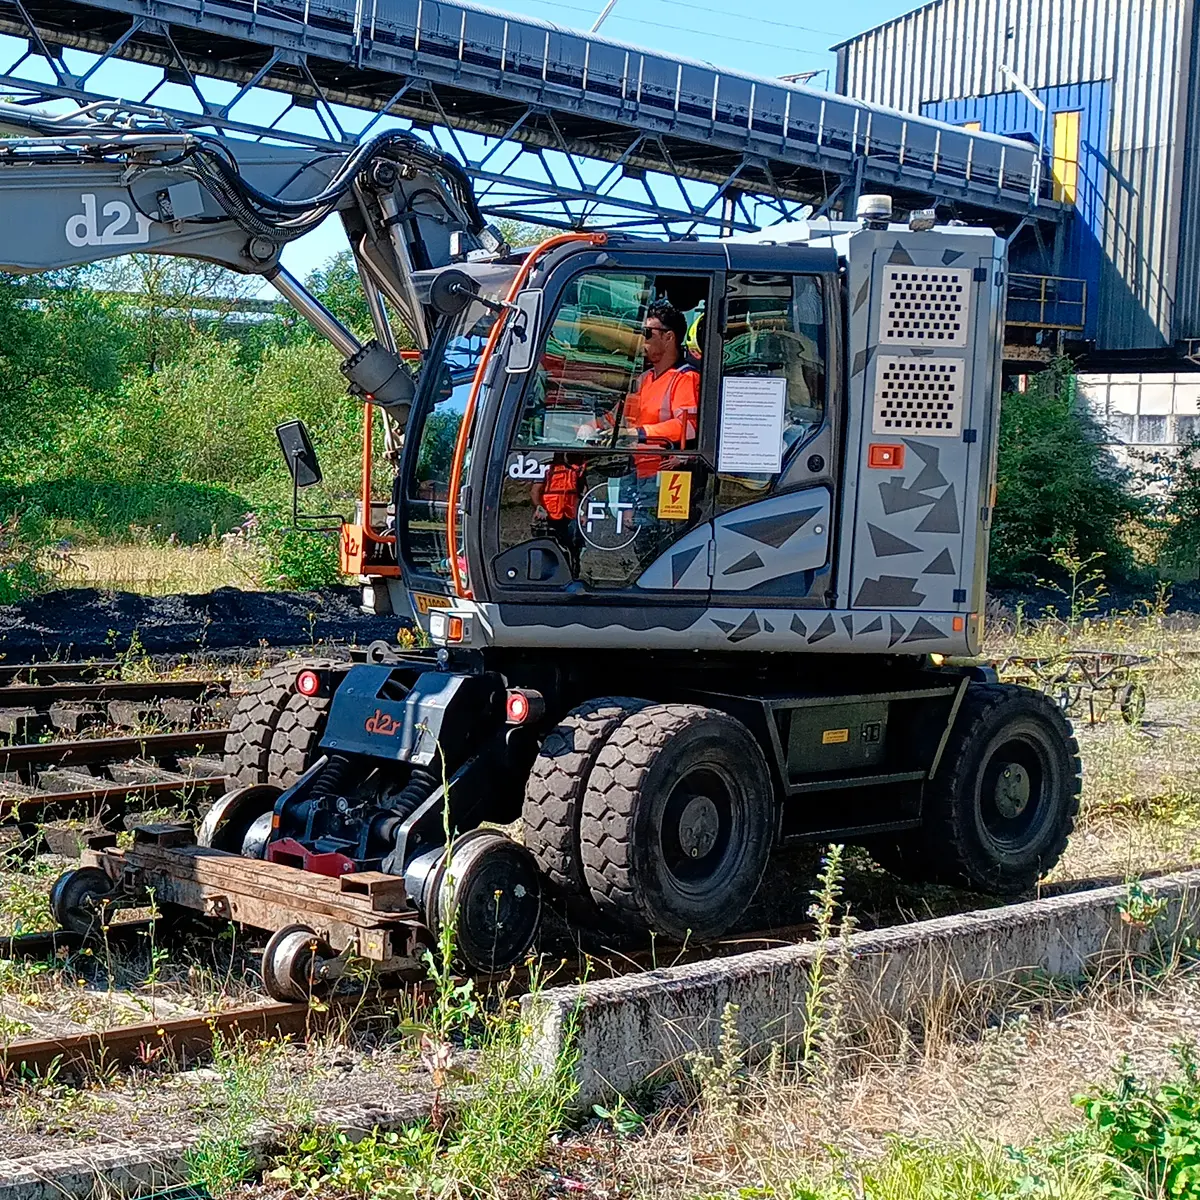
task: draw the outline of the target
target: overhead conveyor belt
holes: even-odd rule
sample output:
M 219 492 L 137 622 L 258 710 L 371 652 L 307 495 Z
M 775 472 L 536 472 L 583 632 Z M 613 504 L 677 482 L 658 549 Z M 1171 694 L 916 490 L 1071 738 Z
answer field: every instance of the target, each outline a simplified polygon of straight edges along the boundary
M 749 227 L 772 218 L 750 213 L 745 197 L 776 198 L 774 219 L 790 217 L 799 202 L 828 207 L 863 189 L 891 191 L 901 208 L 947 202 L 972 219 L 995 214 L 1010 224 L 1028 214 L 1057 219 L 1062 207 L 1051 200 L 1036 146 L 967 130 L 808 88 L 731 71 L 451 0 L 271 0 L 0 0 L 0 31 L 28 39 L 31 58 L 0 72 L 0 85 L 28 84 L 29 62 L 42 57 L 50 69 L 37 72 L 43 94 L 93 98 L 88 82 L 66 69 L 62 47 L 162 66 L 169 81 L 192 87 L 215 123 L 255 129 L 237 118 L 238 105 L 252 86 L 288 92 L 299 105 L 316 107 L 331 141 L 348 136 L 330 104 L 407 117 L 420 127 L 450 131 L 452 149 L 465 159 L 491 211 L 566 223 L 624 216 L 625 223 Z M 215 104 L 199 84 L 205 76 L 242 85 L 234 101 Z M 681 183 L 665 197 L 650 184 L 657 175 L 711 185 L 702 196 Z M 501 142 L 473 152 L 455 133 L 484 134 Z M 601 175 L 581 169 L 580 159 L 615 165 Z

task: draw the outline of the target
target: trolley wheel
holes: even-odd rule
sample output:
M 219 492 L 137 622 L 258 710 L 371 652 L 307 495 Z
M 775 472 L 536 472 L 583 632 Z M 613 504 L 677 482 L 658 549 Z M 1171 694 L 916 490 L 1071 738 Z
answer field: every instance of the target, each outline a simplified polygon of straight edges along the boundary
M 49 896 L 50 911 L 60 927 L 73 933 L 86 937 L 97 931 L 105 922 L 112 905 L 108 904 L 116 889 L 113 882 L 105 872 L 97 867 L 79 867 L 64 872 L 54 883 Z
M 1139 726 L 1144 719 L 1147 701 L 1147 694 L 1144 684 L 1139 681 L 1134 681 L 1125 685 L 1120 694 L 1119 707 L 1122 719 L 1131 726 Z
M 222 796 L 211 806 L 202 821 L 196 839 L 199 846 L 237 854 L 245 854 L 245 843 L 250 831 L 265 814 L 268 819 L 282 790 L 271 784 L 258 784 L 237 789 Z M 261 857 L 261 854 L 249 854 L 248 857 Z
M 971 684 L 968 689 L 938 771 L 926 792 L 924 825 L 919 835 L 919 853 L 909 860 L 926 866 L 929 878 L 1003 896 L 1029 891 L 1040 877 L 1057 862 L 1065 848 L 1079 808 L 1081 769 L 1078 745 L 1070 725 L 1054 702 L 1042 693 L 1017 686 Z
M 767 765 L 757 741 L 742 723 L 720 711 L 691 704 L 649 705 L 630 715 L 616 728 L 599 755 L 586 788 L 581 825 L 582 861 L 590 893 L 603 916 L 615 925 L 658 933 L 675 939 L 716 937 L 730 927 L 748 906 L 761 879 L 771 847 L 775 816 L 774 796 Z
M 566 899 L 569 910 L 582 919 L 594 922 L 597 916 L 584 876 L 580 848 L 580 828 L 585 790 L 595 762 L 611 733 L 627 717 L 649 702 L 626 697 L 606 697 L 585 702 L 572 710 L 544 739 L 527 781 L 522 813 L 525 845 L 550 884 Z
M 469 969 L 487 972 L 503 971 L 521 960 L 535 939 L 540 921 L 542 904 L 541 879 L 530 851 L 504 835 L 491 829 L 474 829 L 458 837 L 426 877 L 420 900 L 426 921 L 435 937 L 448 922 L 453 921 L 458 959 Z
M 332 980 L 325 977 L 321 969 L 323 961 L 335 957 L 330 947 L 317 933 L 307 926 L 292 924 L 277 930 L 268 941 L 263 953 L 262 974 L 265 989 L 272 998 L 284 1002 L 302 1002 L 328 991 L 332 986 Z

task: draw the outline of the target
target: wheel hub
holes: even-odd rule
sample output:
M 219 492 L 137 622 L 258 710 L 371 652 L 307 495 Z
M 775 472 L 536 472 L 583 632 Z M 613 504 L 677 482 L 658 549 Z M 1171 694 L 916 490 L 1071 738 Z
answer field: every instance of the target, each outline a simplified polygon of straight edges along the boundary
M 679 843 L 685 854 L 692 859 L 702 858 L 712 850 L 716 843 L 720 828 L 720 818 L 716 804 L 708 796 L 698 795 L 690 798 L 681 814 L 679 824 Z
M 1030 801 L 1032 792 L 1030 776 L 1027 770 L 1019 763 L 1009 762 L 1001 766 L 996 785 L 995 803 L 997 812 L 1004 818 L 1010 820 L 1017 818 L 1024 812 Z

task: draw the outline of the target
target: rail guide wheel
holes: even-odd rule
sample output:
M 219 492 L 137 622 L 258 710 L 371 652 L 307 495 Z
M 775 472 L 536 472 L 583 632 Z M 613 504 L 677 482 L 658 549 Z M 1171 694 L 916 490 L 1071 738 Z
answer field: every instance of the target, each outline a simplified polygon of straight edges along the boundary
M 49 907 L 54 918 L 61 928 L 84 937 L 90 936 L 101 929 L 110 917 L 116 885 L 101 868 L 84 866 L 67 870 L 54 883 L 49 896 Z
M 448 853 L 442 846 L 416 858 L 406 872 L 406 883 L 435 938 L 452 922 L 457 956 L 467 968 L 484 972 L 502 971 L 521 961 L 536 937 L 541 918 L 542 896 L 540 877 L 532 855 L 526 848 L 493 830 L 478 828 L 462 835 L 453 842 Z
M 265 989 L 272 998 L 282 1002 L 305 1002 L 311 997 L 323 995 L 333 988 L 338 973 L 330 968 L 339 960 L 327 943 L 311 928 L 297 923 L 278 929 L 268 941 L 263 953 L 262 976 Z

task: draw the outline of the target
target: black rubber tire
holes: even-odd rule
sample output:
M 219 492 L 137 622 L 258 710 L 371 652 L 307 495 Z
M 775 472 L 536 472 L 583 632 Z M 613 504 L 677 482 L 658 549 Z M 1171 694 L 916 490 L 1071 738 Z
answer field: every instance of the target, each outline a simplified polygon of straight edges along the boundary
M 909 860 L 932 880 L 964 886 L 987 894 L 1014 895 L 1026 892 L 1062 857 L 1079 811 L 1081 772 L 1079 749 L 1070 724 L 1054 701 L 1040 692 L 1016 685 L 970 684 L 937 772 L 926 793 L 924 825 Z M 1010 819 L 998 811 L 990 816 L 994 826 L 1003 821 L 1028 822 L 1028 828 L 1011 827 L 1011 836 L 1002 836 L 988 826 L 989 773 L 1012 760 L 1029 776 L 1029 797 L 1020 813 Z
M 310 698 L 294 693 L 287 701 L 276 725 L 272 738 L 268 769 L 272 782 L 285 789 L 292 786 L 308 768 L 314 759 L 327 723 L 331 699 L 327 697 Z
M 580 829 L 581 855 L 585 879 L 598 911 L 615 926 L 654 933 L 677 940 L 717 937 L 734 923 L 749 904 L 762 877 L 770 853 L 775 823 L 775 800 L 768 768 L 760 747 L 747 728 L 728 714 L 694 704 L 648 705 L 629 715 L 617 726 L 598 755 L 586 787 Z M 686 802 L 687 793 L 676 798 L 677 786 L 687 778 L 697 779 L 701 795 L 715 784 L 729 817 L 719 816 L 718 827 L 727 829 L 723 846 L 720 835 L 693 863 L 682 849 L 683 815 L 676 806 Z M 689 881 L 669 865 L 672 854 L 706 873 Z
M 295 660 L 270 667 L 252 684 L 241 698 L 230 722 L 230 732 L 225 742 L 224 769 L 237 787 L 281 782 L 272 775 L 272 747 L 275 731 L 291 698 L 301 699 L 327 713 L 330 701 L 328 697 L 305 699 L 294 692 L 295 677 L 305 668 L 323 669 L 336 666 L 332 660 Z
M 580 826 L 586 785 L 600 751 L 615 728 L 630 715 L 647 705 L 648 701 L 627 697 L 602 697 L 575 707 L 544 739 L 527 781 L 522 811 L 525 847 L 531 852 L 543 876 L 568 905 L 570 913 L 581 920 L 596 916 L 584 875 L 580 849 Z

